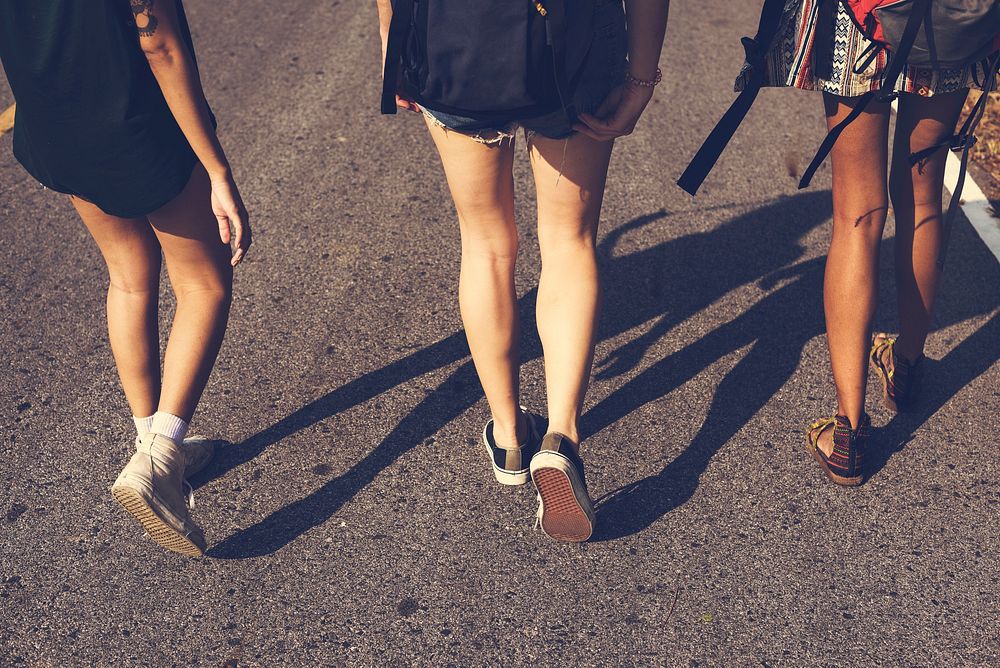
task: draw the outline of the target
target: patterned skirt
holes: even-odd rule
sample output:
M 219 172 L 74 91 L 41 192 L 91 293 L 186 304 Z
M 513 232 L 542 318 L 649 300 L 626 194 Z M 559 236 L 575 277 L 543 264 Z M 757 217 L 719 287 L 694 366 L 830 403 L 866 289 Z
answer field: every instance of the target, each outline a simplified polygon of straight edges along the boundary
M 836 17 L 832 16 L 833 4 L 825 0 L 788 0 L 780 29 L 766 56 L 765 86 L 790 87 L 806 90 L 818 90 L 845 97 L 856 97 L 879 88 L 889 56 L 883 49 L 861 72 L 854 71 L 866 58 L 866 51 L 871 45 L 857 26 L 843 2 L 836 2 Z M 928 96 L 970 88 L 980 88 L 985 78 L 985 64 L 979 64 L 960 69 L 929 70 L 907 65 L 894 86 L 896 91 Z M 736 82 L 736 92 L 742 91 L 749 79 L 749 64 L 744 64 Z M 829 26 L 831 34 L 823 35 L 823 29 Z M 820 25 L 824 20 L 832 23 L 825 26 Z M 821 47 L 821 40 L 827 43 Z

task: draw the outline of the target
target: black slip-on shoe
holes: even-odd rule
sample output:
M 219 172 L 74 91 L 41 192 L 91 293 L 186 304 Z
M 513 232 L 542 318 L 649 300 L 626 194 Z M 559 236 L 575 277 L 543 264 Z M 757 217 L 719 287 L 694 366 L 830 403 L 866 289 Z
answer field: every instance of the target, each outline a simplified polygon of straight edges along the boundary
M 527 484 L 529 477 L 529 462 L 538 451 L 543 433 L 546 425 L 546 420 L 540 416 L 531 413 L 522 408 L 526 423 L 527 435 L 525 443 L 516 448 L 502 448 L 496 444 L 493 432 L 493 419 L 489 420 L 484 427 L 482 440 L 493 469 L 496 479 L 500 484 L 512 486 Z

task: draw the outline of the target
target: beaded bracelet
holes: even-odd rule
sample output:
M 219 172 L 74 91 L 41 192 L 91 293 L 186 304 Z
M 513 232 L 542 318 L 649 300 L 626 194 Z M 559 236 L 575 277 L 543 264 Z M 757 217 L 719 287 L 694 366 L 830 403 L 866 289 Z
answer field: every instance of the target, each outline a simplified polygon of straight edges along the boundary
M 631 72 L 626 71 L 625 76 L 625 81 L 630 84 L 636 86 L 650 88 L 654 87 L 660 83 L 662 79 L 662 73 L 659 67 L 657 69 L 654 78 L 651 80 L 645 80 L 639 79 L 632 75 Z

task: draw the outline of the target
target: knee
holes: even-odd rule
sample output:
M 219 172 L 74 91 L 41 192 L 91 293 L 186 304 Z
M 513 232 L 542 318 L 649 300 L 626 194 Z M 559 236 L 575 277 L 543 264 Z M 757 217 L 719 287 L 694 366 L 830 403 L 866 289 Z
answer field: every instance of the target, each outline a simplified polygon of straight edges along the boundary
M 513 264 L 516 260 L 519 249 L 519 241 L 516 227 L 511 226 L 496 226 L 491 228 L 474 230 L 463 230 L 462 239 L 462 250 L 463 258 L 494 264 Z
M 835 213 L 833 223 L 834 227 L 833 232 L 835 238 L 849 239 L 856 243 L 860 242 L 869 245 L 877 245 L 881 242 L 888 211 L 886 204 L 878 204 L 856 210 Z
M 895 210 L 905 212 L 912 211 L 918 209 L 935 208 L 940 209 L 943 201 L 943 176 L 941 170 L 916 166 L 911 170 L 905 169 L 893 170 L 889 180 L 889 196 Z
M 196 278 L 172 282 L 173 291 L 178 303 L 190 300 L 196 300 L 201 304 L 210 307 L 227 307 L 231 304 L 232 296 L 232 271 L 225 271 L 215 274 L 200 276 Z
M 596 236 L 594 226 L 582 222 L 579 224 L 573 225 L 551 226 L 539 225 L 539 245 L 542 258 L 569 255 L 576 257 L 594 256 L 596 252 Z
M 159 276 L 158 266 L 155 270 L 151 268 L 147 270 L 123 270 L 109 269 L 109 290 L 125 296 L 130 299 L 145 299 L 158 294 L 160 274 Z

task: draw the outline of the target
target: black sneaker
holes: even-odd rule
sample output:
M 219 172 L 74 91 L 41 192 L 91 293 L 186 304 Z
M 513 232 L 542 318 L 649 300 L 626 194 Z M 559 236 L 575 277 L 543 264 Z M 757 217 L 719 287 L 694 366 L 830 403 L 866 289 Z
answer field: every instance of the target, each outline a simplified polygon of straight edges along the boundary
M 539 451 L 530 461 L 530 473 L 539 495 L 538 522 L 545 534 L 557 540 L 572 542 L 582 542 L 588 540 L 592 534 L 595 521 L 593 506 L 586 487 L 584 465 L 569 439 L 561 434 L 553 432 L 543 438 Z
M 529 477 L 529 464 L 534 454 L 538 452 L 542 434 L 546 425 L 546 419 L 528 412 L 522 407 L 522 412 L 525 418 L 527 435 L 525 443 L 514 449 L 501 448 L 496 444 L 493 433 L 493 419 L 489 420 L 484 427 L 482 439 L 492 466 L 496 479 L 500 484 L 513 486 L 527 484 Z

